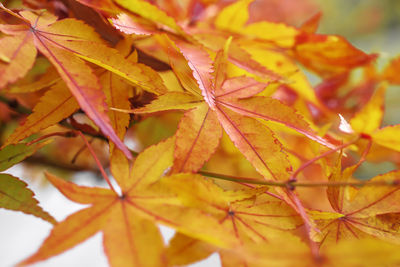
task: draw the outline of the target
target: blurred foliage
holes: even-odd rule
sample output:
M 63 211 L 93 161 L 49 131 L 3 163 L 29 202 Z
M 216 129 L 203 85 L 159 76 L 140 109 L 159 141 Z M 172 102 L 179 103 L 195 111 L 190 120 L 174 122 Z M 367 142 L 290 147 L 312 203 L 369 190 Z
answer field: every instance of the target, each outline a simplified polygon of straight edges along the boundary
M 312 1 L 319 5 L 323 13 L 323 17 L 321 25 L 320 32 L 339 34 L 351 39 L 355 39 L 364 35 L 378 34 L 391 29 L 399 28 L 400 24 L 400 1 L 396 0 L 314 0 Z

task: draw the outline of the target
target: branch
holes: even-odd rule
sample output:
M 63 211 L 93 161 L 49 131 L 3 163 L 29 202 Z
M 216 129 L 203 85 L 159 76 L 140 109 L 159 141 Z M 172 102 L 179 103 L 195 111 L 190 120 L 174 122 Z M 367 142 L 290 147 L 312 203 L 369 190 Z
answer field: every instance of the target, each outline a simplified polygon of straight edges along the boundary
M 199 174 L 213 178 L 231 181 L 234 182 L 262 185 L 281 187 L 288 188 L 292 190 L 296 187 L 333 187 L 354 186 L 358 187 L 365 186 L 400 186 L 400 179 L 389 181 L 368 181 L 342 182 L 332 182 L 328 181 L 314 182 L 297 182 L 296 180 L 278 181 L 272 181 L 268 180 L 266 181 L 258 180 L 257 178 L 239 177 L 209 172 L 203 171 L 198 171 Z

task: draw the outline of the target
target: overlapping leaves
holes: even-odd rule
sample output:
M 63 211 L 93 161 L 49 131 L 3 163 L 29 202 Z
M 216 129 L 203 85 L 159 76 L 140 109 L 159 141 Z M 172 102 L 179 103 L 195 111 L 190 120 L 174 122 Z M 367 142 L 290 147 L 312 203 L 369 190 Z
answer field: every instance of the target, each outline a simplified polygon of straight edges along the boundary
M 180 81 L 189 92 L 193 92 L 193 96 L 189 96 L 188 93 L 167 93 L 145 107 L 134 111 L 138 113 L 148 113 L 174 109 L 188 109 L 180 123 L 177 133 L 174 168 L 178 172 L 199 170 L 204 162 L 212 155 L 216 148 L 223 128 L 237 147 L 261 174 L 265 177 L 280 180 L 287 179 L 291 168 L 280 143 L 271 130 L 256 120 L 258 118 L 283 124 L 329 147 L 330 144 L 316 135 L 302 117 L 293 109 L 270 97 L 257 97 L 256 94 L 264 90 L 267 85 L 245 76 L 227 78 L 223 75 L 226 71 L 225 67 L 229 42 L 225 50 L 218 52 L 213 66 L 207 52 L 200 47 L 192 46 L 178 42 L 176 46 L 165 36 L 160 36 L 161 42 L 170 55 L 171 65 Z
M 231 233 L 220 226 L 217 220 L 205 212 L 185 206 L 170 192 L 162 188 L 157 188 L 156 182 L 172 163 L 173 138 L 152 147 L 149 148 L 137 157 L 132 169 L 128 160 L 117 149 L 112 157 L 112 173 L 119 184 L 122 192 L 120 195 L 109 189 L 84 187 L 67 182 L 50 174 L 46 175 L 50 182 L 67 197 L 71 200 L 83 204 L 90 204 L 91 206 L 71 215 L 55 227 L 36 253 L 22 263 L 27 264 L 43 260 L 60 253 L 78 244 L 101 230 L 104 235 L 104 245 L 111 265 L 116 266 L 164 266 L 162 239 L 155 222 L 170 226 L 182 232 L 221 246 L 234 246 L 236 242 Z M 149 259 L 148 252 L 153 255 Z
M 74 19 L 68 19 L 57 21 L 56 17 L 48 13 L 36 13 L 28 11 L 22 11 L 19 15 L 8 10 L 8 12 L 19 18 L 23 23 L 19 25 L 0 24 L 0 30 L 11 37 L 2 38 L 2 47 L 12 47 L 17 50 L 5 50 L 3 57 L 8 58 L 10 63 L 2 64 L 3 71 L 1 77 L 4 82 L 3 86 L 26 74 L 33 64 L 38 49 L 55 67 L 62 78 L 81 107 L 86 113 L 115 144 L 129 157 L 130 153 L 112 129 L 107 113 L 107 108 L 105 102 L 105 97 L 98 79 L 94 74 L 91 68 L 80 59 L 81 58 L 105 68 L 130 81 L 146 89 L 156 93 L 165 90 L 160 77 L 147 66 L 132 63 L 126 60 L 117 51 L 107 47 L 94 31 L 93 29 Z M 62 99 L 57 103 L 53 103 L 53 107 L 61 110 L 67 99 Z M 27 67 L 22 70 L 14 65 L 23 63 Z M 20 41 L 15 45 L 9 42 Z M 76 110 L 70 106 L 71 111 Z M 57 116 L 62 118 L 65 116 Z
M 371 78 L 370 87 L 380 84 L 371 98 L 363 103 L 342 132 L 320 122 L 333 117 L 333 112 L 319 100 L 297 62 L 328 81 L 350 76 L 352 69 L 371 64 L 377 56 L 364 53 L 339 36 L 315 34 L 320 15 L 313 17 L 300 28 L 267 21 L 249 23 L 251 0 L 240 0 L 223 7 L 208 1 L 172 1 L 78 0 L 83 4 L 102 13 L 106 20 L 89 25 L 73 18 L 61 19 L 46 11 L 13 11 L 0 6 L 13 19 L 0 20 L 0 86 L 6 94 L 38 93 L 32 112 L 8 138 L 0 152 L 1 171 L 24 159 L 42 145 L 14 144 L 31 135 L 72 116 L 80 107 L 110 141 L 110 171 L 121 190 L 79 186 L 50 174 L 46 175 L 49 181 L 70 200 L 88 206 L 70 216 L 55 226 L 38 251 L 21 264 L 30 264 L 64 252 L 98 232 L 102 232 L 104 248 L 111 266 L 172 266 L 192 263 L 218 251 L 223 266 L 347 266 L 363 266 L 362 257 L 372 264 L 399 264 L 399 258 L 395 252 L 399 244 L 398 170 L 378 176 L 363 184 L 362 188 L 345 186 L 356 181 L 350 176 L 368 155 L 371 144 L 373 153 L 383 147 L 395 153 L 400 150 L 397 138 L 398 125 L 381 128 L 383 116 L 385 81 L 397 85 L 398 59 L 393 60 L 382 73 Z M 184 110 L 174 136 L 147 149 L 130 162 L 131 153 L 122 142 L 131 123 L 131 113 L 152 117 L 173 110 Z M 25 212 L 55 223 L 54 219 L 40 208 L 25 184 L 16 178 L 1 173 L 1 207 Z M 205 178 L 198 173 L 235 181 L 236 177 L 200 171 L 205 163 L 227 155 L 241 163 L 246 161 L 234 155 L 243 156 L 266 181 L 255 178 L 242 178 L 235 183 Z M 321 164 L 307 173 L 318 178 L 328 188 L 322 197 L 328 204 L 323 211 L 310 209 L 300 201 L 302 192 L 296 186 L 315 186 L 309 181 L 296 182 L 296 175 L 322 157 L 327 157 Z M 335 139 L 351 139 L 351 153 L 361 156 L 360 163 L 342 170 L 342 157 L 334 165 L 328 156 L 339 150 L 333 143 L 346 150 L 350 150 Z M 33 68 L 38 55 L 47 59 L 52 66 L 33 83 L 20 87 L 13 85 Z M 121 32 L 121 40 L 112 48 L 95 32 L 110 26 L 106 19 Z M 158 224 L 166 225 L 178 231 L 167 248 L 159 231 Z M 229 138 L 233 144 L 220 144 L 224 131 Z M 253 185 L 262 182 L 284 188 L 271 188 Z M 212 166 L 225 164 L 222 159 Z M 135 116 L 135 124 L 143 119 Z M 383 258 L 381 253 L 388 253 L 389 257 Z

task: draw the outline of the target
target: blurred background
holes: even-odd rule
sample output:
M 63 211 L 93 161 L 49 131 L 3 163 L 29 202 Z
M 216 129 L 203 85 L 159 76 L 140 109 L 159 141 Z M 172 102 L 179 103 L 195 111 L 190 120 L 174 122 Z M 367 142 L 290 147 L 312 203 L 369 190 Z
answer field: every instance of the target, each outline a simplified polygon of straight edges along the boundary
M 291 25 L 298 26 L 317 13 L 322 12 L 322 18 L 318 33 L 342 35 L 357 47 L 369 53 L 378 53 L 380 56 L 377 62 L 378 69 L 382 68 L 391 59 L 400 54 L 400 0 L 256 0 L 250 7 L 251 15 L 250 21 L 268 20 L 275 22 L 284 22 Z M 17 212 L 13 212 L 0 209 L 0 267 L 12 265 L 35 251 L 51 229 L 50 225 L 36 218 Z M 35 192 L 43 208 L 52 214 L 58 220 L 62 220 L 68 215 L 83 207 L 69 201 L 42 180 L 43 175 L 42 168 L 33 172 L 29 167 L 20 165 L 7 171 L 30 182 L 30 188 Z M 40 263 L 34 266 L 107 266 L 107 262 L 102 250 L 101 235 L 97 235 L 75 248 L 44 263 Z M 386 99 L 386 111 L 384 125 L 400 123 L 400 88 L 392 86 L 388 88 Z M 394 166 L 383 163 L 377 164 L 365 163 L 357 174 L 359 178 L 368 178 L 393 169 Z M 80 172 L 71 175 L 78 184 L 86 184 L 102 186 L 103 182 L 96 178 L 96 172 Z M 208 259 L 195 265 L 211 267 L 219 265 L 219 258 L 214 254 Z M 18 6 L 21 1 L 10 1 L 0 0 L 3 3 L 9 4 L 8 7 Z M 172 236 L 173 231 L 168 229 L 162 229 L 166 240 Z M 320 81 L 310 74 L 310 81 L 315 85 Z M 39 2 L 42 0 L 27 0 L 27 2 Z M 222 1 L 226 4 L 233 1 Z M 93 262 L 93 254 L 97 256 Z M 215 2 L 211 0 L 202 2 Z M 31 177 L 34 173 L 35 179 Z

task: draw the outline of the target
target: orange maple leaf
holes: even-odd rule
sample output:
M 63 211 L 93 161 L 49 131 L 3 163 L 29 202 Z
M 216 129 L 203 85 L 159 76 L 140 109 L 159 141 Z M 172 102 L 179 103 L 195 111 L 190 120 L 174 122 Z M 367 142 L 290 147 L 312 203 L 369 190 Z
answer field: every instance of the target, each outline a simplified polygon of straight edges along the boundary
M 81 107 L 86 113 L 115 144 L 129 157 L 132 155 L 115 133 L 107 116 L 107 107 L 105 101 L 105 97 L 98 80 L 91 68 L 80 59 L 81 58 L 107 69 L 151 92 L 160 93 L 165 92 L 165 88 L 161 79 L 153 70 L 144 65 L 132 63 L 126 60 L 117 51 L 106 46 L 92 28 L 79 21 L 72 19 L 66 19 L 57 21 L 57 17 L 45 12 L 36 13 L 29 11 L 22 11 L 18 15 L 1 5 L 2 9 L 21 20 L 23 24 L 15 25 L 0 24 L 0 31 L 11 36 L 1 39 L 2 46 L 16 47 L 16 50 L 8 49 L 2 53 L 2 58 L 12 58 L 9 64 L 1 64 L 1 77 L 5 82 L 0 85 L 5 86 L 8 82 L 12 82 L 17 78 L 24 76 L 34 62 L 37 49 L 53 64 Z M 18 68 L 24 60 L 24 69 Z
M 164 142 L 158 144 L 147 149 L 136 158 L 134 165 L 130 167 L 129 161 L 119 150 L 115 150 L 111 160 L 111 171 L 121 188 L 122 193 L 118 194 L 111 189 L 84 187 L 68 182 L 47 173 L 48 180 L 62 193 L 73 202 L 91 205 L 71 215 L 54 227 L 50 234 L 36 253 L 25 260 L 20 264 L 29 264 L 49 258 L 75 246 L 99 231 L 104 233 L 104 245 L 110 264 L 114 266 L 126 265 L 137 266 L 165 266 L 164 251 L 161 235 L 155 223 L 161 223 L 189 235 L 223 247 L 235 246 L 236 242 L 232 234 L 219 224 L 217 220 L 205 212 L 185 206 L 170 192 L 162 188 L 158 188 L 156 183 L 166 170 L 172 164 L 174 140 L 169 139 Z

